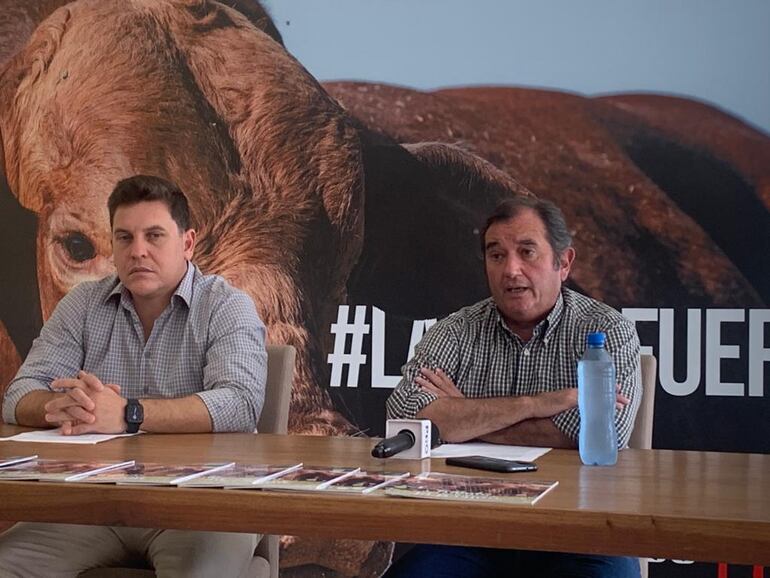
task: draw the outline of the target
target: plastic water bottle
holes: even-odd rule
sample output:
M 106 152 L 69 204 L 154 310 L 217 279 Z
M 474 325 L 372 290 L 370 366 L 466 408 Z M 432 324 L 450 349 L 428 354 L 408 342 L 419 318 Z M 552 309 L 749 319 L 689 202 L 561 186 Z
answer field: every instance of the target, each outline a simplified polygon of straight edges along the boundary
M 582 462 L 587 465 L 614 465 L 617 460 L 617 433 L 614 420 L 616 397 L 616 373 L 613 360 L 605 348 L 606 335 L 600 331 L 587 335 L 587 347 L 583 356 L 578 363 L 578 399 L 580 418 L 579 443 L 579 451 Z

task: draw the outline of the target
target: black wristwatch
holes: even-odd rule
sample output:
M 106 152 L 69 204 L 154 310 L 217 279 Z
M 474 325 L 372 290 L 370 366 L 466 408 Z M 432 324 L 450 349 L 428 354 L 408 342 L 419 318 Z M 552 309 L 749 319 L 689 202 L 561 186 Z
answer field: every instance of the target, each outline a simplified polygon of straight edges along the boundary
M 127 404 L 125 408 L 124 418 L 127 424 L 126 433 L 137 433 L 144 419 L 144 412 L 142 404 L 140 403 L 138 399 L 127 399 Z

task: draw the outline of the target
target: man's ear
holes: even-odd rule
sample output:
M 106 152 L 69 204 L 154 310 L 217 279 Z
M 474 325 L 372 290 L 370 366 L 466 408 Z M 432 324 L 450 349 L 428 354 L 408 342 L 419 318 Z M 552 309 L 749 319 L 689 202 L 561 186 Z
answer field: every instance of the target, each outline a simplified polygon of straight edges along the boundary
M 566 281 L 568 277 L 573 263 L 576 255 L 576 250 L 571 246 L 564 250 L 564 251 L 560 257 L 559 262 L 559 269 L 561 277 L 562 282 Z
M 193 229 L 189 229 L 183 233 L 184 251 L 185 257 L 189 260 L 191 260 L 194 252 L 196 241 L 196 231 Z
M 184 56 L 195 83 L 223 127 L 229 127 L 228 135 L 238 156 L 240 174 L 253 199 L 237 199 L 238 191 L 233 191 L 230 198 L 222 197 L 218 214 L 223 215 L 236 206 L 259 207 L 257 213 L 274 233 L 279 230 L 293 240 L 303 227 L 313 232 L 314 242 L 302 241 L 302 254 L 335 255 L 335 267 L 324 275 L 336 289 L 343 286 L 359 254 L 363 237 L 364 184 L 359 135 L 343 109 L 282 46 L 259 29 L 244 35 L 245 16 L 222 3 L 158 3 L 157 14 L 166 13 L 165 21 L 177 47 Z M 212 224 L 201 222 L 201 238 L 208 241 L 221 219 Z M 252 229 L 259 238 L 252 243 L 269 243 L 265 226 Z M 225 229 L 228 235 L 236 234 L 236 229 L 229 225 Z M 332 290 L 316 287 L 320 294 Z M 223 60 L 219 57 L 224 51 L 229 55 Z

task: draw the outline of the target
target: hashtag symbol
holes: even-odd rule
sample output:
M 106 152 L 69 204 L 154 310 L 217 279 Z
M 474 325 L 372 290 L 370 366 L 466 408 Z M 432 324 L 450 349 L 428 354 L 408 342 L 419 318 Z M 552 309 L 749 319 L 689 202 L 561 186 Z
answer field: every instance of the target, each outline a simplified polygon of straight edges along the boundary
M 366 306 L 356 306 L 354 319 L 352 324 L 348 323 L 349 313 L 349 305 L 339 305 L 337 322 L 331 325 L 331 331 L 335 336 L 333 353 L 328 355 L 328 362 L 332 367 L 330 383 L 330 387 L 340 387 L 342 370 L 347 364 L 349 368 L 347 378 L 347 387 L 357 387 L 360 366 L 366 363 L 366 355 L 362 353 L 364 335 L 369 333 L 371 327 L 365 322 Z M 346 353 L 347 335 L 352 336 L 350 352 Z

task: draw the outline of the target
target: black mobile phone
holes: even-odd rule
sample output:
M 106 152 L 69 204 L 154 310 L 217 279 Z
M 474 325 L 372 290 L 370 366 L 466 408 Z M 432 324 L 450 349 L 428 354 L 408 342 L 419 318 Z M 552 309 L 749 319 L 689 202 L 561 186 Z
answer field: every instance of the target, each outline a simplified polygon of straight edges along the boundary
M 450 457 L 446 459 L 447 465 L 507 473 L 516 472 L 536 471 L 537 467 L 535 463 L 531 462 L 510 460 L 481 456 L 464 456 L 460 457 Z

